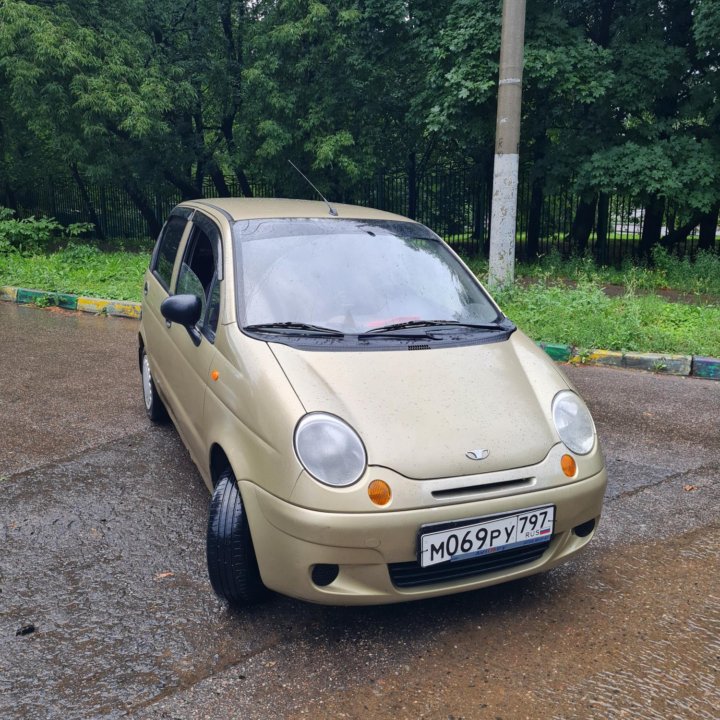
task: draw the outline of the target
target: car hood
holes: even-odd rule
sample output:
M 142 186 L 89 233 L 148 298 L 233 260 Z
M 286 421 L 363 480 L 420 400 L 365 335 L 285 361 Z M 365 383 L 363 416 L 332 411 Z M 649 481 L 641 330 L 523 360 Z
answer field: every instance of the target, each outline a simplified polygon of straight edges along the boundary
M 271 348 L 307 412 L 322 411 L 338 415 L 355 428 L 366 446 L 369 465 L 382 465 L 410 478 L 423 479 L 469 475 L 532 465 L 541 461 L 558 439 L 550 414 L 553 395 L 568 385 L 546 356 L 519 331 L 505 341 L 471 346 L 438 348 L 410 352 L 405 348 L 387 351 L 334 352 L 301 350 L 284 344 L 272 343 Z M 471 452 L 481 455 L 488 451 L 486 459 L 474 460 L 466 456 Z

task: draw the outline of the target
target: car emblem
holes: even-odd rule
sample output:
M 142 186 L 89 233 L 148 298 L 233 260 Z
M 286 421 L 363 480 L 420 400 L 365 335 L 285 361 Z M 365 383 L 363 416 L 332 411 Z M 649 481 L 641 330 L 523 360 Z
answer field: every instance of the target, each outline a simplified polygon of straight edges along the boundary
M 482 460 L 486 459 L 489 455 L 489 450 L 485 449 L 479 449 L 471 451 L 466 453 L 466 457 L 472 460 Z

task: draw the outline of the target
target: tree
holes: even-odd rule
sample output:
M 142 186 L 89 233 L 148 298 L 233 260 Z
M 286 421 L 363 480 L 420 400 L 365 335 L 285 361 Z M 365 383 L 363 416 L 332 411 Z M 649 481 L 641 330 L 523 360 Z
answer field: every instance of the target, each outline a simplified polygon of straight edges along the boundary
M 635 2 L 614 3 L 604 21 L 615 79 L 605 101 L 615 110 L 611 122 L 602 123 L 609 132 L 603 133 L 601 141 L 579 164 L 578 187 L 599 192 L 620 192 L 635 197 L 643 207 L 644 223 L 640 252 L 647 256 L 653 244 L 659 243 L 669 200 L 673 201 L 680 225 L 664 237 L 665 244 L 671 245 L 684 237 L 719 200 L 717 128 L 712 129 L 715 100 L 709 86 L 710 76 L 717 70 L 717 54 L 699 53 L 691 31 L 703 19 L 695 17 L 691 0 L 662 3 L 652 0 L 639 0 Z
M 206 177 L 213 178 L 219 192 L 228 193 L 223 174 L 227 168 L 235 172 L 242 190 L 250 195 L 250 186 L 238 161 L 240 155 L 234 137 L 235 120 L 241 106 L 240 67 L 242 63 L 245 2 L 192 0 L 181 6 L 166 1 L 148 5 L 138 0 L 123 0 L 108 6 L 71 0 L 50 5 L 7 0 L 0 9 L 0 68 L 14 117 L 24 124 L 48 156 L 59 158 L 80 185 L 83 177 L 119 183 L 133 199 L 155 233 L 161 223 L 147 197 L 146 187 L 170 183 L 186 198 L 202 196 Z
M 409 3 L 404 0 L 341 0 L 330 4 L 312 0 L 262 0 L 253 7 L 252 37 L 249 41 L 250 58 L 243 75 L 249 112 L 242 122 L 243 136 L 252 167 L 272 182 L 295 193 L 306 194 L 308 189 L 286 162 L 291 158 L 334 198 L 351 197 L 355 188 L 371 179 L 379 170 L 417 167 L 429 153 L 422 117 L 415 114 L 413 104 L 423 81 L 426 66 L 421 49 L 421 34 L 431 3 Z

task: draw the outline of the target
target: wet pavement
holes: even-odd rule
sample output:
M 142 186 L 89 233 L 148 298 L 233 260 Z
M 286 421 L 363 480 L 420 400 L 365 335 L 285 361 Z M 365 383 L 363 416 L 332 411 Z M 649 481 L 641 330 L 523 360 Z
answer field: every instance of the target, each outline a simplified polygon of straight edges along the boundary
M 230 611 L 213 595 L 206 576 L 204 548 L 208 493 L 172 427 L 150 427 L 142 410 L 136 356 L 136 321 L 54 312 L 0 303 L 0 420 L 0 718 L 259 718 L 503 718 L 717 718 L 720 705 L 720 561 L 720 383 L 593 367 L 566 368 L 593 411 L 605 449 L 611 481 L 599 536 L 579 558 L 545 575 L 445 599 L 377 608 L 327 608 L 275 596 L 265 605 L 241 612 Z

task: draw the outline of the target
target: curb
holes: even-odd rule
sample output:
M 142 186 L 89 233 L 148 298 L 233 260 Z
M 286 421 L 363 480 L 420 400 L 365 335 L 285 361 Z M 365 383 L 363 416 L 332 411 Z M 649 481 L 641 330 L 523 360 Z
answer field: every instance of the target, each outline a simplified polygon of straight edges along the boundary
M 101 299 L 62 293 L 50 292 L 7 286 L 0 286 L 0 300 L 24 304 L 34 304 L 44 306 L 50 306 L 102 315 L 139 319 L 141 315 L 141 304 L 136 302 Z
M 699 356 L 653 353 L 624 352 L 595 349 L 584 351 L 570 345 L 542 342 L 537 342 L 538 346 L 546 352 L 553 360 L 574 364 L 601 365 L 630 369 L 637 369 L 662 374 L 681 376 L 690 376 L 720 381 L 720 359 Z
M 720 359 L 698 356 L 652 353 L 624 352 L 595 349 L 584 351 L 569 345 L 538 341 L 537 345 L 542 349 L 555 361 L 575 364 L 604 365 L 629 369 L 637 369 L 662 374 L 681 376 L 690 376 L 720 381 Z M 139 319 L 141 315 L 141 303 L 126 301 L 117 301 L 5 286 L 0 286 L 0 301 L 5 301 L 23 304 L 37 304 L 103 315 Z

